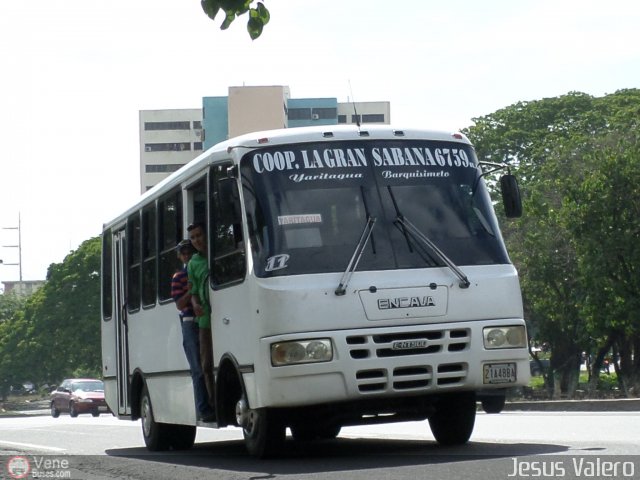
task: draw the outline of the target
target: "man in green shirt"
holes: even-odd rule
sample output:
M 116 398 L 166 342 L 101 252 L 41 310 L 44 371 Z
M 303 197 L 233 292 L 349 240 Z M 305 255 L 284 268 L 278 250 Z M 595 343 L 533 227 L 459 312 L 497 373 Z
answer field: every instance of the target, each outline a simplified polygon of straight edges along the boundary
M 211 307 L 209 299 L 209 290 L 208 285 L 209 273 L 207 257 L 207 246 L 206 229 L 203 223 L 193 223 L 187 228 L 190 241 L 197 252 L 191 258 L 188 264 L 188 278 L 191 285 L 190 289 L 192 306 L 199 326 L 200 354 L 201 362 L 210 403 L 215 409 L 215 385 L 214 381 L 211 321 Z

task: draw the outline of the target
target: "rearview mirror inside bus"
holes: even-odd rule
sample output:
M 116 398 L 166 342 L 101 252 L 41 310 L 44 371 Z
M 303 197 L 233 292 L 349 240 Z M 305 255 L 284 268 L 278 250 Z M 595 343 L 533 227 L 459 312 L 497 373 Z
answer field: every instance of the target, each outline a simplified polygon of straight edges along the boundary
M 511 174 L 505 174 L 500 179 L 500 184 L 505 214 L 507 218 L 517 218 L 522 216 L 522 205 L 520 191 L 516 177 Z

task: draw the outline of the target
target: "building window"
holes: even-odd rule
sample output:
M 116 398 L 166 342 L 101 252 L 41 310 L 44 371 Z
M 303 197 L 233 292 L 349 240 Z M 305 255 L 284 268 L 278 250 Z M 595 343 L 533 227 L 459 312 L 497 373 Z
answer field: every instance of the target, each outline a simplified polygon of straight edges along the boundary
M 193 129 L 197 130 L 198 129 L 202 129 L 202 122 L 200 121 L 193 121 Z
M 145 122 L 144 125 L 145 130 L 190 130 L 190 121 L 172 121 L 170 122 Z
M 191 148 L 191 144 L 188 142 L 181 142 L 177 143 L 145 143 L 145 152 L 173 151 L 189 151 Z
M 170 173 L 176 171 L 184 165 L 182 164 L 161 164 L 157 165 L 145 165 L 145 173 Z
M 351 115 L 351 123 L 360 123 L 361 116 L 359 115 Z
M 311 108 L 290 108 L 288 111 L 288 120 L 311 120 Z
M 338 123 L 341 124 L 345 124 L 347 120 L 347 116 L 345 115 L 338 115 Z
M 365 123 L 384 123 L 385 119 L 384 114 L 363 114 L 362 117 L 362 122 Z
M 193 150 L 196 151 L 201 151 L 203 148 L 203 143 L 201 142 L 194 142 L 193 146 Z
M 313 119 L 335 119 L 337 115 L 337 108 L 313 108 L 311 114 Z

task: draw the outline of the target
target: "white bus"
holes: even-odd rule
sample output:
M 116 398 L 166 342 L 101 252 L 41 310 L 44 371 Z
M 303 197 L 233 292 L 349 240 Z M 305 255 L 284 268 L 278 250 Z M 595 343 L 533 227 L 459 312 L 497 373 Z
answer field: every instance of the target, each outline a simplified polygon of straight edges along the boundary
M 518 275 L 508 256 L 485 184 L 484 173 L 468 140 L 460 133 L 392 129 L 388 126 L 329 126 L 278 130 L 244 135 L 214 146 L 144 194 L 137 203 L 104 226 L 102 280 L 102 367 L 108 406 L 120 419 L 141 419 L 144 441 L 150 450 L 191 448 L 197 427 L 241 427 L 249 453 L 264 457 L 278 452 L 289 428 L 294 441 L 336 437 L 343 426 L 428 419 L 431 431 L 440 444 L 465 444 L 473 430 L 477 400 L 490 412 L 501 411 L 506 389 L 529 383 L 527 340 Z M 206 424 L 197 419 L 191 378 L 182 345 L 180 322 L 170 295 L 170 279 L 176 268 L 175 244 L 187 236 L 186 226 L 199 221 L 207 227 L 217 421 Z M 520 215 L 520 199 L 514 177 L 508 174 L 500 178 L 507 217 Z

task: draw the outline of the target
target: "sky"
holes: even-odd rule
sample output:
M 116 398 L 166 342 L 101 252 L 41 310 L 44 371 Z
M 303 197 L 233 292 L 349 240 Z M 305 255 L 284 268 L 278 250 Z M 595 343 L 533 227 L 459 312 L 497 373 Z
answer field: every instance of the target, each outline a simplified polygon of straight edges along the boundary
M 473 125 L 473 120 L 515 103 L 563 95 L 575 90 L 599 97 L 626 88 L 640 88 L 640 3 L 636 0 L 446 0 L 361 1 L 331 0 L 263 0 L 272 17 L 259 40 L 251 41 L 246 31 L 246 17 L 239 18 L 227 31 L 220 31 L 221 15 L 213 22 L 202 12 L 199 0 L 1 0 L 0 5 L 0 260 L 0 282 L 19 280 L 18 259 L 18 217 L 20 221 L 23 280 L 44 280 L 49 264 L 61 262 L 84 241 L 100 234 L 102 226 L 139 197 L 139 109 L 200 108 L 204 96 L 227 96 L 228 86 L 289 85 L 292 98 L 335 97 L 340 102 L 391 101 L 391 123 L 398 128 L 421 127 L 454 131 Z

